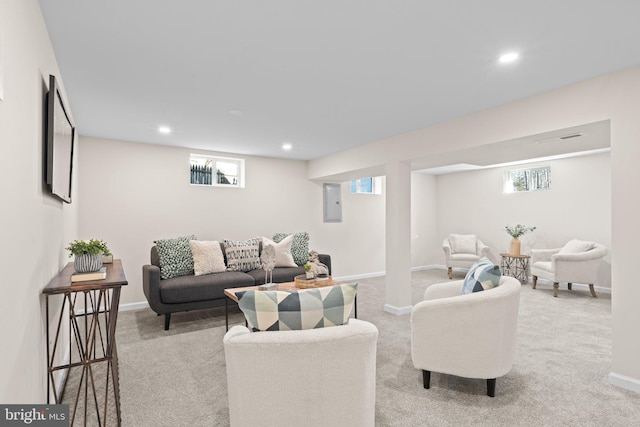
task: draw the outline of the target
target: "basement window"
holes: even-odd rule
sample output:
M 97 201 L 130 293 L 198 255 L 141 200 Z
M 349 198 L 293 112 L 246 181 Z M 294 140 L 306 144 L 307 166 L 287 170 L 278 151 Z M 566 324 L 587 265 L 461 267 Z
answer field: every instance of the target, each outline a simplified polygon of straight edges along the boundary
M 545 167 L 531 168 L 527 169 L 509 170 L 504 172 L 503 185 L 503 193 L 507 194 L 519 192 L 526 192 L 550 189 L 551 179 L 551 169 L 549 165 Z
M 219 187 L 227 187 L 244 188 L 245 161 L 243 159 L 209 156 L 197 154 L 190 154 L 190 184 L 195 185 L 201 185 Z
M 366 177 L 350 181 L 350 187 L 351 193 L 364 194 L 382 194 L 382 181 L 381 177 Z

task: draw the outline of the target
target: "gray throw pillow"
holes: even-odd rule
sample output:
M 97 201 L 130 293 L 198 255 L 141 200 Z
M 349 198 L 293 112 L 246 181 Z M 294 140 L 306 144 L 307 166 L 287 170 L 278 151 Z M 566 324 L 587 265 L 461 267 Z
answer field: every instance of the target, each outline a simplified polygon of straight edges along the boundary
M 189 242 L 191 240 L 197 240 L 195 235 L 166 239 L 161 239 L 154 242 L 158 250 L 160 265 L 160 273 L 161 279 L 169 279 L 175 277 L 186 275 L 194 273 L 194 265 L 193 258 Z
M 227 271 L 237 271 L 246 272 L 261 268 L 259 249 L 261 238 L 254 238 L 244 241 L 237 241 L 225 239 L 223 243 L 227 261 Z

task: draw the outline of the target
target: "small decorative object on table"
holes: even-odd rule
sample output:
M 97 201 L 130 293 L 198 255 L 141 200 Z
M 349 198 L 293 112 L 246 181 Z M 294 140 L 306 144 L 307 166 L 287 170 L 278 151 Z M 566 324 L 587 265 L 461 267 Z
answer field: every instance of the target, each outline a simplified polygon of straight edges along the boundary
M 323 287 L 336 285 L 334 284 L 338 283 L 333 280 L 331 276 L 321 277 L 323 278 L 316 277 L 312 279 L 307 279 L 306 275 L 302 275 L 302 274 L 294 277 L 294 287 L 297 289 L 302 289 Z
M 304 267 L 307 279 L 313 279 L 314 277 L 314 273 L 313 273 L 311 264 L 308 262 L 304 264 Z
M 74 268 L 77 273 L 87 273 L 100 271 L 103 265 L 103 255 L 111 255 L 106 243 L 103 240 L 91 239 L 87 241 L 81 240 L 73 240 L 66 249 L 71 254 L 68 256 L 75 256 L 74 261 Z
M 529 232 L 535 231 L 536 227 L 529 227 L 519 224 L 514 227 L 507 225 L 505 228 L 506 232 L 513 238 L 510 243 L 510 247 L 509 254 L 513 256 L 520 256 L 520 251 L 521 243 L 519 237 Z
M 275 267 L 276 263 L 276 253 L 275 248 L 271 245 L 266 245 L 263 249 L 260 258 L 262 269 L 266 270 L 265 271 L 265 284 L 269 284 L 272 283 L 272 272 Z

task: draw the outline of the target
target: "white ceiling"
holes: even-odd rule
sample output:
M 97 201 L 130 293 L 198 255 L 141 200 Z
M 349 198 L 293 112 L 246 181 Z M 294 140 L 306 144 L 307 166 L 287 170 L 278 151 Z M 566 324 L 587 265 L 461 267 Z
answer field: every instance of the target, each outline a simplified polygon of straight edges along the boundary
M 236 153 L 299 159 L 311 159 L 461 116 L 640 63 L 640 0 L 542 0 L 532 1 L 498 0 L 434 1 L 314 0 L 227 1 L 211 0 L 40 0 L 78 131 L 81 135 Z M 497 56 L 512 49 L 520 52 L 521 60 L 510 65 L 498 65 Z M 170 126 L 174 132 L 163 136 L 156 131 L 160 125 Z M 280 148 L 285 140 L 294 146 L 289 153 Z M 229 113 L 235 109 L 245 113 L 238 116 Z

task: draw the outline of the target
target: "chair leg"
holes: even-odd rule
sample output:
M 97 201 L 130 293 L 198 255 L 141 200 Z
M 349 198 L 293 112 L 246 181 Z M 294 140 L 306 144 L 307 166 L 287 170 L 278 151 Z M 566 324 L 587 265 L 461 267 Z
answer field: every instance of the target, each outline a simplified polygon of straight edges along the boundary
M 167 330 L 169 330 L 170 321 L 171 317 L 171 313 L 167 313 L 166 315 L 165 313 L 165 325 L 164 329 Z
M 452 279 L 452 267 L 448 267 L 448 275 L 449 279 Z
M 425 389 L 429 389 L 430 387 L 430 376 L 431 372 L 429 371 L 423 370 L 423 386 Z
M 494 379 L 487 379 L 487 395 L 490 397 L 495 397 L 496 378 L 492 378 Z
M 558 295 L 559 284 L 558 282 L 554 282 L 553 286 L 554 288 L 554 297 L 557 297 Z
M 593 284 L 589 284 L 589 287 L 592 297 L 597 298 L 597 296 L 594 289 L 594 285 Z
M 568 290 L 572 290 L 572 283 L 568 283 Z
M 536 289 L 537 281 L 537 276 L 533 275 L 532 278 L 532 289 Z

